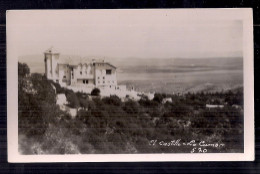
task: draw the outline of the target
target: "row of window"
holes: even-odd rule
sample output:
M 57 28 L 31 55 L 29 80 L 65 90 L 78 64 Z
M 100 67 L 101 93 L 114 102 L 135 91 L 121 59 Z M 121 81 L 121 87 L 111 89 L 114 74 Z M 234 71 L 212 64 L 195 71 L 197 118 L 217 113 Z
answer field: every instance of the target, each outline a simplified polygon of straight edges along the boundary
M 82 75 L 82 71 L 80 71 L 80 75 Z M 92 74 L 92 71 L 90 71 L 90 74 Z M 87 74 L 87 71 L 84 73 Z
M 106 71 L 106 75 L 111 75 L 112 74 L 112 70 L 111 69 L 107 69 Z M 82 71 L 80 71 L 80 75 L 82 75 Z M 92 74 L 92 71 L 90 71 L 90 74 Z M 87 72 L 86 73 L 87 75 Z
M 88 84 L 90 82 L 87 80 L 83 80 L 83 84 Z M 66 79 L 66 76 L 64 74 L 63 78 Z M 100 81 L 98 81 L 98 84 L 100 84 Z M 105 81 L 103 81 L 103 84 L 105 84 Z M 111 82 L 109 81 L 106 81 L 109 83 Z M 114 83 L 114 81 L 111 81 L 112 83 Z M 58 80 L 55 81 L 58 83 Z
M 72 72 L 72 80 L 74 78 L 74 74 Z M 63 78 L 66 79 L 66 75 L 64 75 Z M 103 77 L 103 80 L 105 80 L 105 77 Z M 98 81 L 100 78 L 101 77 L 98 77 Z M 107 82 L 110 83 L 110 81 Z M 114 83 L 114 81 L 111 82 Z
M 98 84 L 100 84 L 100 81 L 98 81 Z M 103 84 L 105 84 L 105 81 L 103 81 Z M 107 83 L 110 83 L 110 81 L 107 81 Z M 111 83 L 114 83 L 114 81 L 111 81 Z
M 112 70 L 108 69 L 107 71 L 106 69 L 106 75 L 111 75 L 112 74 Z M 73 70 L 72 68 L 71 75 L 74 76 Z M 80 75 L 82 75 L 82 71 L 80 71 Z M 90 71 L 90 74 L 92 74 L 92 71 Z M 68 69 L 67 72 L 69 72 Z M 87 75 L 87 72 L 86 73 Z M 65 76 L 65 78 L 66 78 L 66 77 Z
M 97 78 L 100 79 L 100 77 Z M 102 78 L 105 79 L 105 77 Z

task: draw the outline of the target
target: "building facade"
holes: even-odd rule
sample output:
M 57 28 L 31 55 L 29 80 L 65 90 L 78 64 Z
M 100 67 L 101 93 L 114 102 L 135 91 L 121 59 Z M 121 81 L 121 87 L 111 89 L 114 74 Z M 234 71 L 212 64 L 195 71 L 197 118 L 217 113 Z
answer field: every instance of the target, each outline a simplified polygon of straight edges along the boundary
M 65 57 L 61 57 L 59 52 L 55 51 L 52 47 L 44 52 L 45 71 L 45 75 L 48 79 L 60 84 L 61 86 L 65 87 L 92 88 L 96 87 L 100 88 L 104 87 L 114 89 L 118 88 L 117 86 L 116 67 L 107 62 L 103 60 L 100 61 L 92 59 L 93 60 L 84 60 L 77 58 Z

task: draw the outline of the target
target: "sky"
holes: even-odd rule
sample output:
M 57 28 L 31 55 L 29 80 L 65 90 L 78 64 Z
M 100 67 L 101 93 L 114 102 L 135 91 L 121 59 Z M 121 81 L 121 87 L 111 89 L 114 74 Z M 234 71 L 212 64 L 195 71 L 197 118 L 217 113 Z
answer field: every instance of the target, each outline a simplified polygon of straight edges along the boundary
M 62 54 L 67 55 L 91 56 L 112 57 L 127 58 L 131 57 L 144 58 L 200 58 L 223 57 L 242 57 L 243 44 L 243 26 L 241 21 L 218 16 L 210 13 L 191 13 L 177 12 L 173 10 L 87 10 L 84 11 L 80 10 L 68 11 L 70 10 L 48 11 L 32 11 L 8 12 L 7 19 L 7 40 L 11 46 L 15 47 L 15 53 L 19 56 L 37 54 L 43 54 L 43 52 L 52 46 Z

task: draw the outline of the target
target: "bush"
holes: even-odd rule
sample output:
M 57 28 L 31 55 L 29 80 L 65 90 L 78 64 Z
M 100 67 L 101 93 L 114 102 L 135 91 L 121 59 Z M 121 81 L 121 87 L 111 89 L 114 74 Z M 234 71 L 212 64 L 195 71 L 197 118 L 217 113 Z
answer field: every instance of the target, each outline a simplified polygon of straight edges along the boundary
M 155 101 L 159 103 L 162 103 L 163 99 L 167 96 L 164 94 L 155 93 L 154 96 L 153 102 L 154 101 Z
M 130 100 L 125 102 L 125 106 L 123 108 L 127 113 L 131 114 L 135 114 L 139 113 L 139 107 L 137 102 Z
M 66 97 L 70 107 L 74 108 L 78 108 L 80 105 L 78 98 L 74 92 L 70 90 L 66 92 Z
M 120 106 L 122 103 L 119 97 L 115 95 L 112 96 L 103 98 L 103 102 L 106 104 L 118 106 Z
M 139 101 L 139 104 L 143 106 L 143 107 L 150 108 L 157 107 L 158 106 L 158 102 L 154 101 L 155 100 L 150 100 L 146 97 L 142 97 Z
M 77 97 L 80 98 L 84 99 L 88 99 L 88 95 L 86 93 L 80 92 L 76 92 Z
M 96 88 L 95 88 L 91 91 L 91 95 L 96 96 L 100 96 L 100 89 Z
M 88 108 L 88 104 L 87 100 L 83 98 L 79 98 L 79 101 L 80 107 L 87 108 Z

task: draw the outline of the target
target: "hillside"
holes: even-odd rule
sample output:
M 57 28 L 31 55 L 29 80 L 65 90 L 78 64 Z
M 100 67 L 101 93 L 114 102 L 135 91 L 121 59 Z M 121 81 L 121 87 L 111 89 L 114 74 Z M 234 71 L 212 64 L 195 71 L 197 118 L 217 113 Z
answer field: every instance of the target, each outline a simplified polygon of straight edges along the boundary
M 91 96 L 80 93 L 76 93 L 60 87 L 59 85 L 49 81 L 40 74 L 30 74 L 30 70 L 26 64 L 19 64 L 19 101 L 18 105 L 19 133 L 19 152 L 22 154 L 89 154 L 93 153 L 97 154 L 116 153 L 200 153 L 199 149 L 194 149 L 192 145 L 195 145 L 205 151 L 202 152 L 243 152 L 243 89 L 239 88 L 235 91 L 230 91 L 218 93 L 188 93 L 184 95 L 162 94 L 157 93 L 152 101 L 143 96 L 138 102 L 128 99 L 123 101 L 116 96 L 107 97 Z M 56 103 L 56 98 L 57 94 L 65 94 L 68 101 L 68 107 L 78 109 L 75 119 L 69 113 L 62 111 Z M 207 108 L 205 104 L 218 105 L 223 105 L 223 107 Z M 208 146 L 198 146 L 203 140 L 205 144 L 212 144 Z

